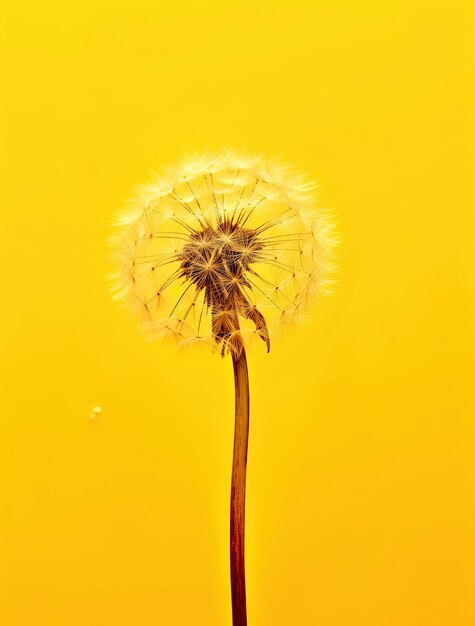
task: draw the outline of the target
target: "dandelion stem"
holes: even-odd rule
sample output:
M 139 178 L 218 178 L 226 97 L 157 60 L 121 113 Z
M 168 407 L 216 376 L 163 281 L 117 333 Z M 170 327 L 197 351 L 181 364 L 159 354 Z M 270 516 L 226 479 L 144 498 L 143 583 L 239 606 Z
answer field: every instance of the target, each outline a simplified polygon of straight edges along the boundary
M 232 472 L 230 518 L 230 558 L 232 605 L 233 626 L 247 626 L 245 574 L 244 542 L 245 530 L 245 501 L 249 422 L 249 381 L 246 354 L 243 346 L 239 355 L 232 354 L 235 388 L 235 424 Z

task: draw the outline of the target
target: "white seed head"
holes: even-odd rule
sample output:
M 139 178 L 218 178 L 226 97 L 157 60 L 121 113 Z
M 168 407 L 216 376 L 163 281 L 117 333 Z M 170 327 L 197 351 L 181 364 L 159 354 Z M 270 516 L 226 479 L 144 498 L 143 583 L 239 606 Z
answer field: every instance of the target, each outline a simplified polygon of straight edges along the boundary
M 314 193 L 315 185 L 303 176 L 295 174 L 288 168 L 258 157 L 242 157 L 226 151 L 216 156 L 207 155 L 187 160 L 139 190 L 138 196 L 117 220 L 117 231 L 113 239 L 113 254 L 116 267 L 112 277 L 114 297 L 124 302 L 139 315 L 140 325 L 149 337 L 169 336 L 185 347 L 198 344 L 220 348 L 222 354 L 229 352 L 237 353 L 255 337 L 262 339 L 270 350 L 271 340 L 283 326 L 296 324 L 317 294 L 328 292 L 334 270 L 335 239 L 333 224 L 326 211 L 319 209 Z

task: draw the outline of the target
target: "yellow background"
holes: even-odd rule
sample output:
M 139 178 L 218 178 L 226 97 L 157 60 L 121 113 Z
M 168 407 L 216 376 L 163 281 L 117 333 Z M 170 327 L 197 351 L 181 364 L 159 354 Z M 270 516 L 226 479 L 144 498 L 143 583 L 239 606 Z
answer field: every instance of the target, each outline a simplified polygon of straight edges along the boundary
M 470 249 L 473 245 L 473 190 L 468 181 L 473 168 L 472 21 L 467 4 L 439 2 L 183 1 L 78 1 L 10 2 L 2 10 L 2 154 L 1 305 L 0 622 L 5 626 L 230 625 L 228 576 L 228 504 L 233 422 L 232 363 L 206 353 L 182 353 L 145 342 L 111 302 L 103 277 L 108 271 L 104 245 L 114 213 L 151 170 L 191 149 L 256 149 L 291 160 L 322 180 L 322 205 L 335 208 L 343 236 L 338 290 L 309 324 L 265 354 L 263 348 L 250 355 L 252 405 L 248 487 L 247 566 L 250 626 L 467 626 L 473 623 L 473 433 L 470 428 L 471 332 Z M 88 417 L 94 404 L 104 407 L 95 422 Z

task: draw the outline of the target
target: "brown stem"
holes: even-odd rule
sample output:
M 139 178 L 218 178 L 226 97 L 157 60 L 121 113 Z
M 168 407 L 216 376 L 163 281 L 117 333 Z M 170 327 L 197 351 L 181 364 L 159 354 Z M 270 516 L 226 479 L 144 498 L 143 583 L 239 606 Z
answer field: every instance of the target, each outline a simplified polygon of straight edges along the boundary
M 235 387 L 235 423 L 231 494 L 230 521 L 230 554 L 232 605 L 233 626 L 247 626 L 244 549 L 246 473 L 247 460 L 249 425 L 249 382 L 246 355 L 243 347 L 240 355 L 232 357 L 233 363 Z

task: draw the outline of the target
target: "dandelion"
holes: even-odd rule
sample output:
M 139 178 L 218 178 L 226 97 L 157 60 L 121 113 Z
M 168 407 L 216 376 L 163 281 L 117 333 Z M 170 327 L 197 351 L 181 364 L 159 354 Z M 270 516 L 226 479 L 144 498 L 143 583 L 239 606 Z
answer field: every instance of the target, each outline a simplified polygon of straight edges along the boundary
M 233 626 L 247 625 L 244 562 L 244 538 L 246 467 L 249 423 L 249 387 L 246 348 L 256 341 L 263 344 L 268 351 L 282 329 L 298 323 L 315 295 L 330 290 L 335 240 L 327 213 L 317 209 L 312 182 L 282 166 L 259 157 L 243 157 L 227 152 L 222 154 L 189 159 L 141 188 L 128 213 L 119 216 L 118 229 L 112 241 L 118 271 L 113 276 L 115 297 L 130 306 L 138 316 L 140 327 L 149 338 L 169 337 L 180 346 L 206 345 L 223 356 L 230 354 L 233 363 L 235 387 L 235 427 L 231 490 L 230 555 Z

